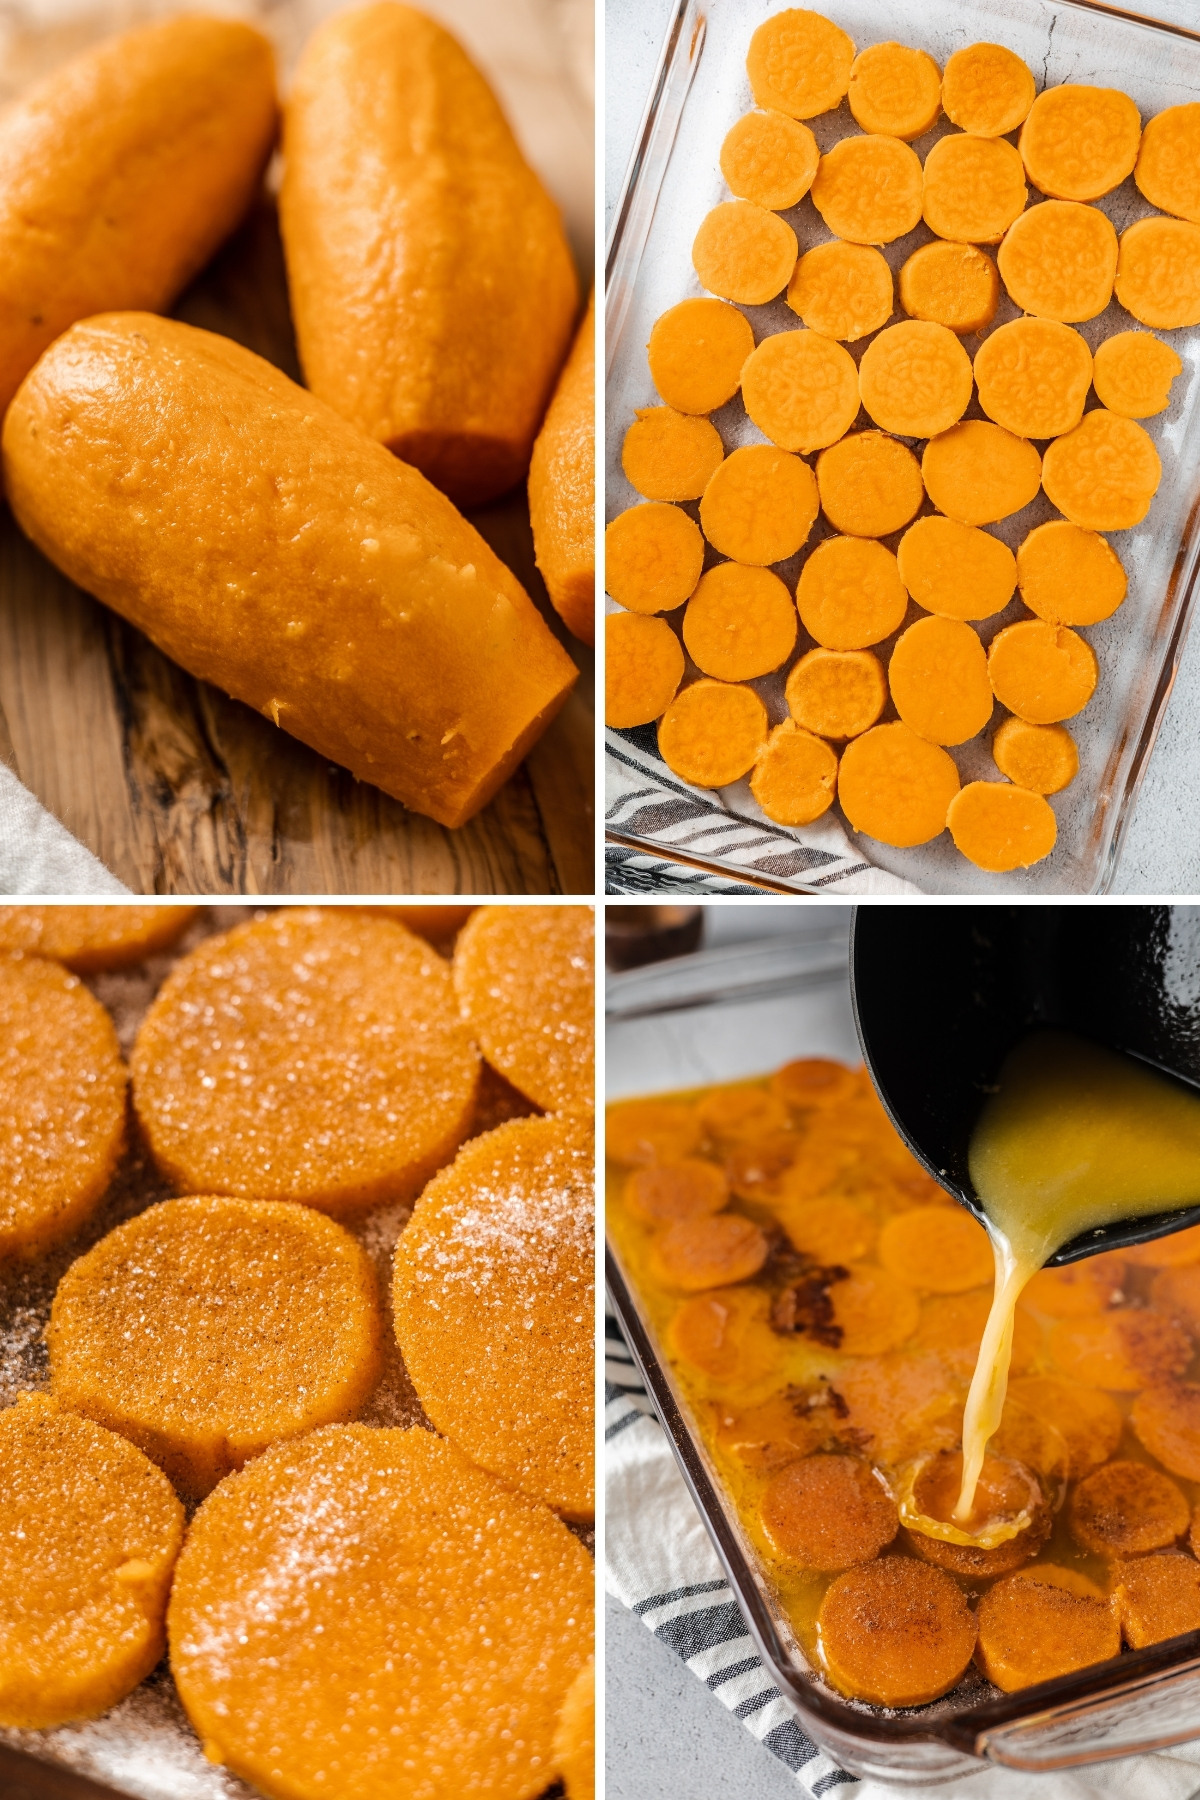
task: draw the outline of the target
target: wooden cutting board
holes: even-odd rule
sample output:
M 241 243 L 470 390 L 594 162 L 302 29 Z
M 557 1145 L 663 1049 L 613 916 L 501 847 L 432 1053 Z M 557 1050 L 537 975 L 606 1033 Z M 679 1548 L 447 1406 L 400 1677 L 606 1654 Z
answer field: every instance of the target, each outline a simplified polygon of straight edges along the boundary
M 593 893 L 593 655 L 560 627 L 536 570 L 524 491 L 468 516 L 525 586 L 582 671 L 580 681 L 555 723 L 488 808 L 455 833 L 417 815 L 326 761 L 247 707 L 184 673 L 137 631 L 65 579 L 22 537 L 7 507 L 0 505 L 0 753 L 34 794 L 134 892 L 172 894 Z M 274 207 L 265 198 L 176 306 L 175 317 L 234 338 L 300 380 Z

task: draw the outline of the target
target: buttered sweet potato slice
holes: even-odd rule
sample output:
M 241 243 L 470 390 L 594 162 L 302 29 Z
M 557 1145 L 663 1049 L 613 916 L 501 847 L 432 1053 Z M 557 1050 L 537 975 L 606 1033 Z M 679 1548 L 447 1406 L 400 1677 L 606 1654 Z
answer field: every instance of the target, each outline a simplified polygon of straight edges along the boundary
M 840 1427 L 875 1460 L 893 1468 L 933 1449 L 952 1448 L 961 1438 L 964 1388 L 941 1354 L 923 1350 L 918 1332 L 910 1349 L 879 1354 L 847 1364 L 832 1385 L 846 1412 Z
M 780 1205 L 778 1215 L 790 1241 L 805 1257 L 822 1266 L 861 1261 L 869 1256 L 874 1248 L 878 1234 L 876 1223 L 869 1213 L 849 1199 L 834 1195 Z
M 1147 200 L 1162 211 L 1200 224 L 1200 103 L 1192 102 L 1167 108 L 1149 120 L 1143 130 L 1134 177 L 1136 184 Z
M 753 688 L 704 678 L 682 689 L 659 722 L 657 735 L 658 749 L 669 769 L 698 787 L 712 788 L 726 786 L 749 772 L 765 748 L 768 735 L 768 717 L 765 705 Z
M 938 744 L 957 745 L 974 736 L 989 722 L 994 704 L 984 649 L 976 632 L 964 622 L 929 615 L 909 626 L 897 640 L 888 667 L 889 690 L 901 720 L 921 737 Z
M 944 326 L 912 319 L 882 331 L 869 345 L 861 361 L 859 375 L 862 404 L 873 421 L 884 430 L 905 437 L 931 437 L 950 428 L 962 417 L 972 393 L 972 362 L 955 334 Z
M 1001 541 L 982 530 L 939 515 L 929 515 L 916 520 L 901 539 L 897 551 L 899 574 L 912 599 L 926 611 L 950 619 L 973 620 L 987 617 L 1003 609 L 1011 599 L 1017 580 L 1017 566 L 1011 550 Z
M 917 319 L 938 323 L 962 335 L 981 331 L 994 318 L 999 296 L 999 278 L 994 262 L 976 246 L 940 240 L 922 246 L 906 260 L 899 273 L 899 298 L 905 312 Z
M 684 655 L 678 636 L 662 618 L 618 611 L 605 618 L 605 723 L 619 730 L 649 723 L 661 716 L 675 696 L 684 673 Z
M 719 203 L 705 216 L 693 242 L 692 263 L 701 285 L 717 296 L 744 305 L 763 305 L 776 297 L 787 284 L 797 257 L 797 241 L 792 227 L 772 211 L 741 199 Z
M 1019 1572 L 995 1583 L 981 1599 L 977 1612 L 979 1639 L 975 1656 L 985 1676 L 1006 1693 L 1037 1683 L 1052 1679 L 1120 1654 L 1121 1633 L 1116 1607 L 1097 1591 L 1095 1597 L 1072 1592 L 1056 1583 L 1037 1579 L 1037 1570 Z
M 803 1113 L 838 1106 L 858 1094 L 858 1073 L 844 1064 L 827 1058 L 810 1057 L 796 1059 L 781 1066 L 771 1078 L 771 1089 L 791 1108 Z
M 667 1226 L 655 1241 L 651 1258 L 662 1285 L 676 1291 L 695 1292 L 737 1284 L 754 1276 L 766 1261 L 769 1246 L 764 1232 L 751 1220 L 732 1213 L 679 1220 Z
M 923 453 L 921 467 L 924 484 L 935 506 L 949 518 L 971 527 L 997 522 L 1024 507 L 1037 496 L 1041 483 L 1042 460 L 1033 444 L 985 420 L 965 420 L 929 440 Z
M 17 905 L 0 907 L 0 952 L 15 951 L 29 952 L 63 964 L 78 974 L 125 967 L 172 946 L 183 934 L 200 910 L 193 906 L 177 906 L 161 903 L 138 906 L 114 905 Z
M 673 1352 L 716 1384 L 744 1384 L 754 1382 L 778 1365 L 780 1341 L 769 1324 L 770 1296 L 764 1287 L 736 1286 L 691 1295 L 680 1304 L 667 1331 Z
M 1004 137 L 1023 123 L 1035 98 L 1036 86 L 1031 69 L 1013 52 L 1002 45 L 980 42 L 955 51 L 944 66 L 942 100 L 947 117 L 963 131 L 984 137 Z
M 833 339 L 854 341 L 885 325 L 893 309 L 893 286 L 890 268 L 879 251 L 867 246 L 838 241 L 813 247 L 800 257 L 787 287 L 787 303 L 808 328 Z
M 1119 558 L 1107 541 L 1096 532 L 1064 520 L 1051 520 L 1030 532 L 1017 551 L 1016 567 L 1017 579 L 1025 605 L 1042 620 L 1055 625 L 1091 625 L 1111 616 L 1127 596 L 1127 578 Z
M 720 553 L 740 563 L 763 566 L 787 559 L 806 542 L 819 509 L 818 485 L 812 470 L 799 457 L 769 445 L 749 445 L 736 448 L 716 470 L 700 502 L 700 517 L 705 537 Z
M 702 536 L 694 521 L 677 506 L 650 501 L 627 509 L 611 520 L 606 529 L 605 579 L 607 591 L 617 603 L 631 612 L 653 614 L 670 611 L 683 604 L 694 590 L 703 568 L 704 548 Z
M 807 126 L 777 111 L 756 111 L 746 114 L 732 126 L 723 141 L 719 159 L 722 174 L 734 195 L 775 212 L 797 205 L 810 188 L 820 157 L 815 137 Z
M 839 650 L 863 649 L 894 633 L 904 619 L 908 598 L 899 574 L 895 554 L 875 540 L 840 535 L 820 542 L 806 560 L 797 583 L 796 601 L 802 623 L 819 646 Z
M 694 1107 L 678 1101 L 634 1100 L 612 1104 L 606 1112 L 606 1156 L 619 1165 L 629 1167 L 647 1166 L 689 1156 L 699 1145 L 702 1133 L 700 1121 Z
M 29 1257 L 68 1237 L 94 1212 L 114 1176 L 125 1137 L 127 1074 L 111 1019 L 78 978 L 57 964 L 32 957 L 0 955 L 0 1262 Z
M 859 378 L 853 359 L 843 346 L 813 330 L 780 331 L 762 340 L 742 370 L 742 397 L 748 416 L 772 442 L 787 451 L 807 453 L 835 443 L 849 428 L 859 411 Z
M 1020 438 L 1040 439 L 1054 437 L 1075 428 L 1081 419 L 1093 372 L 1092 355 L 1084 338 L 1070 326 L 1052 320 L 1020 318 L 996 328 L 979 348 L 974 359 L 974 376 L 981 408 L 988 417 Z
M 795 645 L 798 628 L 797 611 L 788 588 L 778 576 L 766 568 L 727 562 L 712 567 L 701 576 L 683 617 L 683 640 L 694 663 L 705 674 L 728 682 L 749 680 L 770 673 L 785 663 Z
M 135 1110 L 160 1170 L 180 1189 L 302 1201 L 337 1215 L 412 1194 L 453 1152 L 471 1126 L 480 1062 L 459 1014 L 449 968 L 442 957 L 396 922 L 340 912 L 286 908 L 206 942 L 176 965 L 142 1022 L 132 1056 Z
M 397 1245 L 393 1285 L 396 1333 L 409 1376 L 431 1421 L 480 1466 L 572 1518 L 590 1518 L 593 1506 L 593 1154 L 591 1133 L 578 1118 L 516 1120 L 472 1141 L 424 1191 Z M 720 1223 L 720 1216 L 668 1227 L 666 1233 Z
M 881 431 L 866 431 L 848 435 L 822 451 L 817 460 L 817 477 L 822 510 L 837 532 L 850 536 L 883 537 L 901 529 L 915 517 L 925 495 L 921 469 L 912 451 Z
M 1114 1392 L 1133 1392 L 1182 1374 L 1191 1360 L 1192 1342 L 1187 1333 L 1157 1310 L 1123 1309 L 1097 1316 L 1062 1320 L 1052 1328 L 1049 1340 L 1050 1355 L 1057 1369 L 1067 1378 Z
M 1041 795 L 1048 795 L 1062 790 L 1074 779 L 1079 767 L 1078 751 L 1073 738 L 1064 726 L 1058 724 L 1036 725 L 1010 716 L 1001 723 L 992 739 L 992 751 L 997 767 L 1013 784 Z
M 941 747 L 928 743 L 902 723 L 878 725 L 848 744 L 839 765 L 839 794 L 841 805 L 853 829 L 897 847 L 908 847 L 929 841 L 945 829 L 948 806 L 959 789 L 959 775 L 952 758 Z
M 375 1281 L 364 1250 L 343 1228 L 309 1208 L 236 1198 L 194 1197 L 156 1205 L 111 1232 L 67 1271 L 56 1292 L 47 1334 L 53 1393 L 62 1405 L 120 1433 L 162 1467 L 184 1494 L 201 1496 L 272 1443 L 354 1415 L 369 1396 L 380 1372 L 381 1316 Z
M 735 307 L 714 298 L 688 298 L 661 314 L 652 328 L 647 349 L 651 378 L 665 404 L 687 414 L 706 414 L 725 404 L 738 391 L 742 366 L 754 347 L 753 331 L 746 317 Z
M 1015 1403 L 1052 1427 L 1061 1435 L 1066 1445 L 1070 1479 L 1079 1480 L 1106 1462 L 1114 1453 L 1120 1440 L 1123 1424 L 1122 1414 L 1110 1394 L 1056 1376 L 1019 1376 L 1010 1383 L 1009 1394 Z
M 888 1220 L 882 1231 L 879 1246 L 879 1260 L 890 1273 L 915 1287 L 942 1294 L 961 1292 L 991 1281 L 994 1267 L 993 1253 L 986 1232 L 965 1209 L 958 1207 L 919 1207 Z
M 809 195 L 829 231 L 836 237 L 855 243 L 879 246 L 906 235 L 920 222 L 924 172 L 919 158 L 909 146 L 896 137 L 868 134 L 844 137 L 822 156 Z
M 1113 334 L 1098 346 L 1094 361 L 1094 385 L 1100 402 L 1109 412 L 1136 419 L 1153 416 L 1167 409 L 1172 384 L 1183 369 L 1182 360 L 1170 346 L 1150 332 L 1129 331 Z
M 802 120 L 836 107 L 847 92 L 856 49 L 851 38 L 828 18 L 809 9 L 791 8 L 775 13 L 754 31 L 745 62 L 756 104 Z
M 1161 480 L 1162 466 L 1156 447 L 1144 429 L 1133 420 L 1097 408 L 1086 414 L 1079 426 L 1048 445 L 1043 461 L 1042 482 L 1046 495 L 1071 523 L 1096 532 L 1130 529 L 1144 518 Z
M 1090 202 L 1112 191 L 1134 170 L 1141 139 L 1141 118 L 1133 99 L 1118 89 L 1072 83 L 1046 88 L 1033 102 L 1020 134 L 1019 149 L 1031 182 L 1045 195 L 1064 200 Z
M 1091 319 L 1103 311 L 1112 297 L 1118 254 L 1117 234 L 1110 220 L 1097 207 L 1070 201 L 1049 200 L 1024 212 L 1007 230 L 997 256 L 1000 274 L 1011 297 L 1025 313 L 1069 323 Z
M 1001 873 L 1029 867 L 1046 857 L 1054 849 L 1057 833 L 1056 815 L 1043 796 L 1020 786 L 986 781 L 967 783 L 949 806 L 946 823 L 957 850 L 972 863 L 988 872 Z
M 1200 1480 L 1200 1386 L 1178 1382 L 1169 1382 L 1146 1388 L 1136 1399 L 1130 1416 L 1133 1427 L 1143 1445 L 1170 1472 L 1191 1481 Z
M 802 729 L 790 717 L 773 729 L 750 777 L 751 793 L 768 818 L 785 825 L 796 826 L 811 823 L 829 810 L 836 793 L 838 756 L 824 740 Z
M 968 1382 L 973 1373 L 991 1305 L 992 1289 L 981 1287 L 953 1293 L 933 1293 L 922 1302 L 920 1322 L 913 1339 L 914 1347 L 936 1353 L 956 1375 Z M 1010 1368 L 1013 1374 L 1020 1374 L 1031 1368 L 1038 1346 L 1040 1334 L 1035 1323 L 1026 1315 L 1019 1314 L 1015 1322 Z
M 716 1164 L 696 1158 L 682 1158 L 677 1161 L 636 1169 L 627 1182 L 624 1193 L 625 1201 L 630 1210 L 645 1223 L 658 1226 L 682 1219 L 706 1216 L 718 1212 L 727 1204 L 730 1188 L 723 1170 Z
M 927 225 L 940 239 L 977 244 L 996 244 L 1022 212 L 1027 200 L 1024 165 L 1018 151 L 1004 139 L 955 133 L 938 140 L 926 157 L 924 169 L 923 216 Z
M 1118 1609 L 1124 1641 L 1134 1650 L 1200 1629 L 1200 1566 L 1195 1557 L 1173 1552 L 1139 1557 L 1120 1563 L 1114 1573 L 1113 1596 Z
M 554 1738 L 554 1762 L 564 1782 L 568 1800 L 594 1800 L 596 1767 L 595 1720 L 595 1676 L 594 1659 L 589 1659 L 568 1690 L 560 1710 Z
M 871 1560 L 895 1538 L 899 1520 L 894 1500 L 869 1465 L 851 1456 L 822 1454 L 795 1461 L 772 1478 L 761 1500 L 761 1522 L 774 1549 L 784 1560 L 808 1569 L 837 1572 Z
M 1072 630 L 1040 620 L 1026 620 L 1005 628 L 993 640 L 988 653 L 989 676 L 997 699 L 1018 717 L 1035 724 L 1056 723 L 1081 711 L 1091 698 L 1099 673 L 1093 648 Z
M 1124 1296 L 1126 1265 L 1121 1255 L 1109 1253 L 1083 1259 L 1065 1266 L 1042 1269 L 1031 1278 L 1020 1296 L 1019 1306 L 1057 1318 L 1084 1317 L 1100 1313 L 1120 1303 Z
M 527 1097 L 546 1110 L 594 1107 L 594 1005 L 595 918 L 588 906 L 503 907 L 479 907 L 456 941 L 452 980 L 462 1013 L 488 1062 Z
M 1012 1573 L 1038 1551 L 1051 1531 L 1051 1514 L 1036 1474 L 1026 1466 L 990 1452 L 985 1458 L 976 1491 L 975 1506 L 964 1530 L 983 1534 L 988 1527 L 1020 1525 L 1015 1533 L 990 1546 L 956 1542 L 919 1528 L 918 1520 L 951 1525 L 961 1485 L 962 1451 L 945 1449 L 927 1458 L 912 1482 L 910 1504 L 902 1510 L 907 1543 L 923 1561 L 964 1576 L 982 1579 Z
M 791 715 L 802 728 L 826 738 L 842 739 L 858 736 L 877 721 L 887 700 L 886 676 L 878 657 L 868 651 L 835 651 L 818 647 L 799 659 L 788 675 L 784 693 Z
M 842 1694 L 878 1705 L 892 1707 L 921 1705 L 952 1689 L 968 1665 L 976 1644 L 976 1623 L 961 1590 L 949 1575 L 908 1558 L 893 1555 L 840 1574 L 827 1591 L 818 1614 L 818 1642 L 827 1677 Z
M 837 1347 L 848 1356 L 875 1356 L 898 1347 L 912 1336 L 919 1319 L 919 1302 L 912 1288 L 886 1270 L 866 1263 L 851 1266 L 848 1278 L 836 1282 L 830 1290 L 834 1328 L 840 1335 Z
M 0 1725 L 37 1731 L 99 1715 L 130 1693 L 158 1662 L 165 1647 L 165 1613 L 172 1572 L 183 1536 L 184 1512 L 164 1475 L 125 1439 L 63 1409 L 47 1396 L 25 1393 L 0 1418 Z
M 658 501 L 682 501 L 698 499 L 724 455 L 720 436 L 706 418 L 678 413 L 667 407 L 640 408 L 625 435 L 622 450 L 622 471 L 636 491 L 646 499 Z
M 1158 329 L 1175 329 L 1200 322 L 1200 224 L 1177 219 L 1153 217 L 1135 222 L 1121 234 L 1115 289 L 1117 299 L 1138 322 Z
M 1125 1557 L 1172 1546 L 1187 1531 L 1191 1512 L 1183 1492 L 1165 1474 L 1143 1463 L 1113 1460 L 1090 1474 L 1076 1485 L 1068 1502 L 1067 1519 L 1072 1535 L 1086 1549 L 1098 1555 Z
M 717 1443 L 741 1466 L 760 1474 L 772 1474 L 821 1448 L 836 1431 L 840 1421 L 827 1389 L 820 1386 L 809 1389 L 788 1387 L 766 1401 L 745 1408 L 734 1402 L 720 1402 L 715 1409 Z
M 555 1764 L 554 1741 L 563 1703 L 592 1649 L 593 1567 L 584 1547 L 546 1510 L 471 1465 L 457 1449 L 426 1431 L 333 1427 L 276 1449 L 211 1495 L 193 1521 L 178 1569 L 168 1618 L 172 1672 L 189 1718 L 210 1755 L 264 1793 L 315 1800 L 327 1790 L 370 1800 L 424 1791 L 517 1800 L 536 1791 Z M 463 1696 L 470 1694 L 474 1727 L 462 1726 Z M 502 1554 L 480 1558 L 483 1541 L 504 1545 Z M 379 1724 L 381 1717 L 405 1721 L 394 1736 Z M 397 1621 L 403 1621 L 403 1654 L 397 1654 Z
M 711 1089 L 698 1105 L 698 1115 L 707 1135 L 719 1146 L 727 1147 L 760 1139 L 786 1130 L 789 1124 L 787 1109 L 778 1095 L 759 1085 L 737 1085 Z
M 864 132 L 893 136 L 908 141 L 921 136 L 936 123 L 941 109 L 941 75 L 937 65 L 926 52 L 894 41 L 871 45 L 857 55 L 852 66 L 847 97 L 851 113 Z

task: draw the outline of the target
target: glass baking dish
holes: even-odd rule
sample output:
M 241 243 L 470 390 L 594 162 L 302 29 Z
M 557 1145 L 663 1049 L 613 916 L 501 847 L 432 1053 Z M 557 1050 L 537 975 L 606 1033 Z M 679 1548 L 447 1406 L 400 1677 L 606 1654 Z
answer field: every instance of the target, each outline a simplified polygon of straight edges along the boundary
M 1143 524 L 1109 536 L 1129 575 L 1129 597 L 1109 620 L 1084 632 L 1100 659 L 1100 680 L 1091 703 L 1069 726 L 1079 743 L 1080 773 L 1054 801 L 1059 837 L 1052 855 L 1029 870 L 998 876 L 977 869 L 956 852 L 947 834 L 919 848 L 899 850 L 850 832 L 837 809 L 794 833 L 766 823 L 744 780 L 708 797 L 743 822 L 762 825 L 776 837 L 863 861 L 933 893 L 1058 895 L 1107 892 L 1167 703 L 1190 621 L 1200 549 L 1200 326 L 1167 334 L 1184 363 L 1168 411 L 1144 422 L 1163 457 L 1163 482 Z M 706 211 L 728 196 L 716 160 L 723 134 L 752 103 L 744 60 L 752 30 L 776 8 L 773 0 L 679 0 L 614 224 L 608 259 L 606 505 L 609 519 L 638 499 L 620 468 L 621 443 L 636 408 L 657 403 L 644 350 L 654 319 L 676 301 L 702 292 L 691 265 L 691 241 Z M 1026 58 L 1041 87 L 1066 80 L 1123 88 L 1146 118 L 1200 92 L 1200 35 L 1091 0 L 924 0 L 898 18 L 894 0 L 822 0 L 821 7 L 862 46 L 900 36 L 944 62 L 952 50 L 980 39 L 1001 42 Z M 654 726 L 609 734 L 618 755 L 626 738 L 674 795 L 691 792 L 658 760 Z M 728 450 L 764 439 L 745 417 L 739 396 L 712 416 Z M 1129 179 L 1099 203 L 1118 229 L 1153 211 Z M 1028 508 L 990 529 L 1013 547 L 1055 511 L 1041 493 Z M 985 735 L 953 751 L 963 780 L 998 778 Z M 757 339 L 800 323 L 782 299 L 746 310 Z M 786 214 L 803 250 L 829 236 L 807 197 Z M 1114 300 L 1102 315 L 1077 327 L 1091 344 L 1135 323 Z M 615 832 L 614 840 L 671 858 L 673 845 L 651 824 Z M 810 122 L 822 150 L 856 127 L 845 105 Z M 755 682 L 774 724 L 785 718 L 785 669 Z M 698 858 L 689 850 L 688 861 L 754 882 L 754 870 L 735 853 Z M 821 516 L 803 552 L 775 568 L 793 590 L 804 557 L 831 529 Z M 931 233 L 923 226 L 883 251 L 894 271 Z M 983 641 L 1027 613 L 1018 600 L 980 625 Z M 950 127 L 944 119 L 914 146 L 922 156 Z M 1019 315 L 1004 294 L 992 328 Z M 793 661 L 812 646 L 802 628 Z M 800 874 L 783 883 L 804 890 L 812 879 Z M 984 333 L 963 340 L 973 356 Z M 858 359 L 870 339 L 846 346 Z M 974 396 L 966 417 L 983 417 Z M 923 615 L 911 602 L 905 624 Z M 877 647 L 885 661 L 894 640 Z
M 814 1671 L 801 1651 L 703 1444 L 699 1429 L 609 1236 L 606 1272 L 611 1300 L 759 1654 L 804 1731 L 851 1773 L 916 1787 L 965 1775 L 988 1761 L 1032 1772 L 1076 1767 L 1164 1748 L 1200 1736 L 1200 1631 L 1010 1695 L 1001 1695 L 974 1670 L 945 1698 L 919 1709 L 890 1712 L 842 1699 Z M 820 921 L 797 921 L 803 936 L 707 952 L 608 981 L 606 1091 L 609 1101 L 759 1074 L 794 1056 L 817 1055 L 860 1061 L 852 1014 L 846 946 L 850 907 L 822 906 Z

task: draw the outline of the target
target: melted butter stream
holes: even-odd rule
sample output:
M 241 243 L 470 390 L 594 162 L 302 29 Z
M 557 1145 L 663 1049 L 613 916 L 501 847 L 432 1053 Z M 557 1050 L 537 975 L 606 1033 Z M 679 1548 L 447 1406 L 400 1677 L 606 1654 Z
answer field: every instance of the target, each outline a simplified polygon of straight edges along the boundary
M 920 1519 L 919 1529 L 958 1542 L 990 1547 L 1016 1535 L 1028 1521 L 1027 1512 L 972 1529 L 975 1496 L 988 1441 L 999 1426 L 1006 1394 L 1016 1305 L 1023 1287 L 1061 1245 L 1089 1229 L 1200 1202 L 1200 1098 L 1136 1061 L 1061 1031 L 1043 1030 L 1022 1041 L 1003 1063 L 996 1091 L 985 1104 L 969 1144 L 969 1173 L 989 1226 L 996 1263 L 995 1292 L 967 1402 L 964 1421 L 962 1486 L 950 1522 Z

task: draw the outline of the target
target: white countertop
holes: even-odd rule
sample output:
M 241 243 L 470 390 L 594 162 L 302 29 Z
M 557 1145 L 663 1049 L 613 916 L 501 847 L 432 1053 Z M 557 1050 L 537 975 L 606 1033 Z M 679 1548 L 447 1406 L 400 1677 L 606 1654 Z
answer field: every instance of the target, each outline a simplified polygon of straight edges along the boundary
M 1168 711 L 1142 787 L 1112 891 L 1119 894 L 1182 896 L 1200 891 L 1200 631 L 1196 629 L 1185 649 Z M 676 0 L 606 0 L 606 237 L 647 97 L 667 23 Z M 1129 0 L 1132 11 L 1200 30 L 1200 0 Z M 897 29 L 905 8 L 919 9 L 919 0 L 897 0 Z

